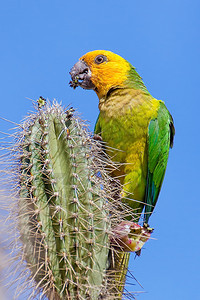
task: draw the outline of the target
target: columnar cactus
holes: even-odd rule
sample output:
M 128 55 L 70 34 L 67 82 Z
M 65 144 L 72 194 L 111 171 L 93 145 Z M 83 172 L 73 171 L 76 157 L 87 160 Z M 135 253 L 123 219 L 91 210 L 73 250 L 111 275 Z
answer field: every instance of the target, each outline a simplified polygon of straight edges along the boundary
M 70 110 L 64 111 L 57 103 L 52 106 L 47 105 L 39 109 L 37 113 L 32 116 L 25 125 L 19 145 L 20 158 L 19 171 L 19 225 L 21 237 L 24 247 L 24 254 L 30 270 L 39 288 L 51 299 L 98 299 L 102 288 L 106 269 L 108 265 L 108 253 L 109 245 L 108 235 L 110 228 L 110 223 L 106 204 L 105 189 L 101 189 L 102 179 L 97 176 L 97 162 L 95 158 L 96 146 L 86 130 L 72 114 Z

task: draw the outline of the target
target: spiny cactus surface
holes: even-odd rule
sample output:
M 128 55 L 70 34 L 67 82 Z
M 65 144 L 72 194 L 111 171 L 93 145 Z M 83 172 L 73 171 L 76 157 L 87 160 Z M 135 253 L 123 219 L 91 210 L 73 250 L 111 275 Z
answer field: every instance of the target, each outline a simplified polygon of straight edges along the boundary
M 106 269 L 108 265 L 108 236 L 110 225 L 106 207 L 105 190 L 102 189 L 101 181 L 96 174 L 95 153 L 94 144 L 86 130 L 72 114 L 71 110 L 65 111 L 55 103 L 52 107 L 47 105 L 39 109 L 37 113 L 31 116 L 25 125 L 21 136 L 18 150 L 20 154 L 19 171 L 19 224 L 21 239 L 24 246 L 24 254 L 30 270 L 37 284 L 50 299 L 97 299 L 102 288 Z

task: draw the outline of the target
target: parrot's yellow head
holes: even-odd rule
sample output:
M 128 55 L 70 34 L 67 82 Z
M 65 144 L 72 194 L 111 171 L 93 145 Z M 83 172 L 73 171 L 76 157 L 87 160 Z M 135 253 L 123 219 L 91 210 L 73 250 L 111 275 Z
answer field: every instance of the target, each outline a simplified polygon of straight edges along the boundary
M 97 50 L 95 51 L 89 52 L 81 57 L 77 63 L 73 67 L 70 72 L 72 79 L 70 83 L 72 87 L 77 88 L 75 87 L 80 86 L 86 89 L 94 89 L 98 95 L 99 99 L 106 96 L 111 89 L 119 88 L 123 88 L 128 79 L 130 72 L 131 68 L 135 69 L 124 59 L 118 55 L 113 53 L 109 51 L 101 50 Z

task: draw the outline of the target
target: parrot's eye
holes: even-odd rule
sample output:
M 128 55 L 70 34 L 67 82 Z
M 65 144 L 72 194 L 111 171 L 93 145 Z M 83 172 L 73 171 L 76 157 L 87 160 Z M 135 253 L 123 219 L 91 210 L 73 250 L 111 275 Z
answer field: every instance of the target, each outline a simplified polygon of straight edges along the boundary
M 94 60 L 96 64 L 100 64 L 106 61 L 107 61 L 107 57 L 103 55 L 100 55 L 96 56 L 95 60 Z

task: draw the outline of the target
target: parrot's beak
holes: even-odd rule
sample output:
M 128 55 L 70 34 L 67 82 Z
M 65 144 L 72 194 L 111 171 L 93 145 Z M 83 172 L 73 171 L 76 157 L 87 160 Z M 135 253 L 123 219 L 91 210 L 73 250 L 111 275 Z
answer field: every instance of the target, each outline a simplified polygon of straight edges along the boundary
M 91 76 L 92 74 L 90 69 L 86 63 L 82 60 L 79 60 L 72 68 L 70 72 L 71 78 L 72 79 L 69 84 L 70 84 L 70 86 L 74 88 L 74 89 L 79 86 L 85 89 L 95 89 L 95 85 L 92 83 Z

